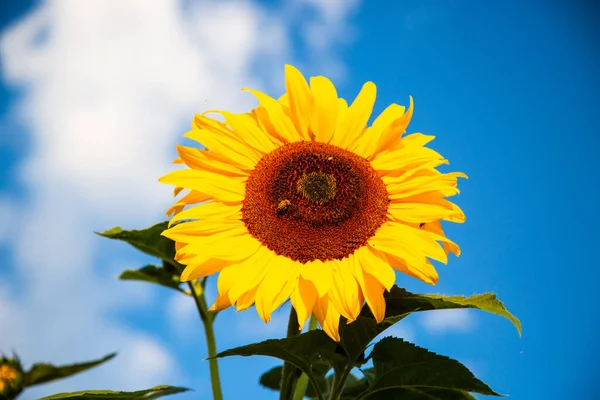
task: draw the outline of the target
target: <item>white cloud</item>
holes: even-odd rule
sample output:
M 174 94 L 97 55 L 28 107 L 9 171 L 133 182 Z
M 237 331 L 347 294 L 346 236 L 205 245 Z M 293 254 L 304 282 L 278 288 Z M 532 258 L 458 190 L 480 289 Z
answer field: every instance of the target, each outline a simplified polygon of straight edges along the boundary
M 345 66 L 336 59 L 329 57 L 330 49 L 337 45 L 351 43 L 358 34 L 349 20 L 360 4 L 358 0 L 299 0 L 291 3 L 290 12 L 295 13 L 306 9 L 307 15 L 316 16 L 303 22 L 300 28 L 301 35 L 309 46 L 312 58 L 318 61 L 321 68 L 325 68 L 331 73 L 343 78 L 345 77 Z
M 260 318 L 254 308 L 236 314 L 234 318 L 236 326 L 235 333 L 236 337 L 245 344 L 271 339 L 281 338 L 285 336 L 289 317 L 289 304 L 279 308 L 272 313 L 270 322 L 264 323 Z
M 471 311 L 467 309 L 452 309 L 448 310 L 436 310 L 420 314 L 420 322 L 424 329 L 430 332 L 438 334 L 452 331 L 457 332 L 469 332 L 475 327 L 475 320 Z
M 16 204 L 5 196 L 0 196 L 0 244 L 8 240 L 11 231 L 11 227 L 15 221 L 14 217 L 18 209 Z
M 385 337 L 391 336 L 403 339 L 409 342 L 414 342 L 416 337 L 415 330 L 412 324 L 404 320 L 395 324 L 381 333 L 374 339 L 373 339 L 372 343 L 376 343 Z
M 196 340 L 200 324 L 198 312 L 193 299 L 189 296 L 174 292 L 170 294 L 166 303 L 166 311 L 170 328 L 177 336 L 179 338 L 185 340 Z
M 17 350 L 26 363 L 41 360 L 66 363 L 91 359 L 116 350 L 122 353 L 109 365 L 58 383 L 24 393 L 24 400 L 60 390 L 95 388 L 135 389 L 162 383 L 181 384 L 175 360 L 170 357 L 167 345 L 148 333 L 137 331 L 114 315 L 138 307 L 157 307 L 150 293 L 114 279 L 119 258 L 112 254 L 119 245 L 103 241 L 91 233 L 117 224 L 128 227 L 147 226 L 162 218 L 165 207 L 170 201 L 170 189 L 156 183 L 158 177 L 169 171 L 175 143 L 187 128 L 194 112 L 212 108 L 247 109 L 255 102 L 251 96 L 238 90 L 242 87 L 282 88 L 283 62 L 293 61 L 292 28 L 307 29 L 314 24 L 329 41 L 320 44 L 306 36 L 306 46 L 322 56 L 323 65 L 341 66 L 335 52 L 355 3 L 314 3 L 312 15 L 299 17 L 287 9 L 275 10 L 247 1 L 208 1 L 189 2 L 129 0 L 107 1 L 52 0 L 41 3 L 31 12 L 0 35 L 0 58 L 4 82 L 22 88 L 13 116 L 30 136 L 30 149 L 18 168 L 28 198 L 17 208 L 10 202 L 0 204 L 0 217 L 8 213 L 14 223 L 10 235 L 1 233 L 13 248 L 16 273 L 0 287 L 0 341 L 3 351 Z M 173 297 L 163 311 L 170 312 L 171 323 L 191 317 L 193 325 L 199 323 L 182 297 Z M 268 327 L 278 336 L 285 332 L 285 316 L 282 330 L 277 316 Z M 257 316 L 250 311 L 243 321 L 249 325 L 263 327 Z M 287 3 L 292 10 L 305 1 L 298 0 Z

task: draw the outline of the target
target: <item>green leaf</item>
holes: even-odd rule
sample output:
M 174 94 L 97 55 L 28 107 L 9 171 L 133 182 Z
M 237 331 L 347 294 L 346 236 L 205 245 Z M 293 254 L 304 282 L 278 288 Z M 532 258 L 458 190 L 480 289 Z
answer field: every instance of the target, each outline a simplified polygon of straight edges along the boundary
M 299 336 L 283 339 L 273 339 L 254 344 L 239 347 L 221 352 L 215 356 L 221 358 L 231 356 L 247 356 L 260 355 L 274 357 L 289 362 L 306 374 L 313 385 L 319 388 L 320 386 L 318 377 L 323 375 L 323 364 L 326 362 L 334 367 L 345 365 L 347 362 L 344 352 L 335 341 L 330 338 L 321 330 L 315 330 L 303 334 Z
M 366 395 L 389 389 L 402 389 L 411 392 L 427 390 L 446 390 L 474 392 L 486 395 L 500 396 L 496 392 L 473 375 L 467 368 L 457 361 L 434 353 L 397 338 L 386 337 L 375 345 L 370 356 L 373 360 L 375 379 L 368 389 L 360 398 L 370 398 Z
M 282 372 L 282 367 L 278 366 L 271 369 L 263 374 L 260 378 L 259 384 L 267 388 L 279 391 L 280 389 L 281 376 Z
M 305 333 L 299 336 L 283 339 L 272 339 L 257 343 L 243 346 L 221 352 L 216 355 L 217 359 L 230 356 L 247 356 L 260 355 L 274 357 L 291 363 L 306 373 L 311 372 L 312 365 L 320 362 L 324 358 L 332 360 L 335 356 L 337 344 L 332 340 L 321 330 L 316 330 Z
M 512 315 L 497 298 L 495 294 L 489 293 L 474 295 L 470 297 L 460 296 L 447 296 L 435 294 L 413 294 L 395 285 L 389 293 L 385 292 L 386 307 L 385 320 L 377 324 L 368 307 L 364 307 L 358 319 L 347 325 L 343 319 L 340 323 L 341 346 L 346 350 L 349 357 L 357 366 L 364 362 L 364 350 L 373 339 L 388 328 L 414 312 L 433 310 L 465 308 L 475 308 L 498 315 L 502 316 L 510 320 L 521 335 L 521 326 L 519 320 Z
M 112 353 L 98 360 L 82 363 L 60 366 L 56 366 L 45 363 L 40 363 L 34 364 L 30 370 L 24 374 L 24 385 L 25 387 L 60 379 L 71 376 L 97 366 L 115 357 L 116 353 Z
M 506 309 L 503 303 L 497 299 L 496 295 L 492 293 L 485 293 L 469 296 L 471 297 L 459 296 L 448 296 L 433 294 L 420 295 L 422 298 L 427 299 L 432 308 L 431 309 L 466 308 L 474 308 L 493 314 L 507 318 L 515 327 L 520 335 L 522 334 L 522 327 L 520 321 Z
M 507 318 L 515 327 L 520 335 L 522 331 L 520 321 L 507 310 L 502 302 L 498 300 L 495 294 L 491 293 L 476 294 L 469 297 L 463 296 L 448 296 L 437 294 L 417 294 L 411 293 L 401 288 L 394 286 L 390 292 L 385 294 L 386 302 L 386 318 L 383 325 L 391 325 L 413 312 L 421 311 L 434 310 L 466 308 L 474 308 Z
M 120 280 L 132 280 L 143 281 L 157 284 L 177 290 L 183 293 L 187 293 L 180 287 L 181 283 L 179 278 L 179 274 L 170 272 L 163 267 L 159 267 L 152 265 L 148 265 L 136 270 L 125 270 L 119 277 Z
M 280 389 L 282 370 L 282 366 L 278 366 L 271 369 L 263 374 L 260 379 L 260 384 L 265 387 L 274 390 L 279 391 Z M 329 367 L 324 370 L 317 366 L 313 366 L 312 370 L 319 388 L 319 393 L 326 393 L 329 389 L 327 379 L 324 377 Z M 308 385 L 305 396 L 310 397 L 316 397 L 315 391 L 312 385 Z
M 86 400 L 89 399 L 95 400 L 99 399 L 104 400 L 141 399 L 154 399 L 169 395 L 175 394 L 187 391 L 190 389 L 180 387 L 176 387 L 165 385 L 161 385 L 149 389 L 130 392 L 121 391 L 93 390 L 65 393 L 61 393 L 42 398 L 41 400 L 51 400 L 74 399 Z
M 168 222 L 166 221 L 152 226 L 146 229 L 140 230 L 122 230 L 119 226 L 98 234 L 107 238 L 125 241 L 139 250 L 145 253 L 158 258 L 180 269 L 184 268 L 174 260 L 175 252 L 175 247 L 173 241 L 161 235 L 162 232 L 168 228 Z

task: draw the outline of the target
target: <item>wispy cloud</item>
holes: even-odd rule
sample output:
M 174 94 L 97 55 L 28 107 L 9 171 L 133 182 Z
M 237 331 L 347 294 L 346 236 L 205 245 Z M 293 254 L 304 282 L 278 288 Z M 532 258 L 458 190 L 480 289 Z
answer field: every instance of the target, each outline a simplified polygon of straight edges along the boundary
M 439 310 L 422 313 L 419 318 L 421 325 L 426 331 L 437 334 L 448 332 L 469 332 L 475 327 L 476 321 L 472 312 L 467 309 L 451 309 L 449 310 Z
M 58 0 L 42 2 L 29 14 L 3 32 L 0 38 L 0 54 L 4 83 L 23 89 L 12 115 L 30 138 L 30 147 L 17 169 L 28 198 L 16 209 L 9 201 L 0 206 L 0 213 L 10 213 L 16 222 L 3 236 L 10 243 L 15 262 L 11 279 L 0 287 L 0 342 L 5 350 L 16 349 L 27 363 L 41 359 L 61 363 L 93 358 L 118 349 L 122 353 L 107 366 L 66 381 L 27 392 L 25 399 L 57 391 L 99 387 L 131 389 L 162 383 L 178 383 L 177 363 L 169 354 L 167 345 L 149 333 L 115 320 L 115 312 L 135 308 L 152 298 L 151 290 L 114 281 L 113 267 L 110 276 L 97 259 L 113 265 L 117 260 L 91 232 L 118 224 L 135 227 L 149 225 L 163 217 L 163 211 L 170 201 L 168 189 L 157 184 L 156 179 L 170 169 L 174 143 L 187 128 L 194 112 L 211 108 L 248 109 L 255 101 L 239 87 L 274 87 L 273 78 L 281 76 L 283 63 L 295 60 L 292 31 L 315 23 L 330 40 L 319 44 L 306 36 L 304 45 L 326 56 L 331 65 L 340 64 L 334 48 L 343 38 L 341 32 L 356 4 L 337 2 L 334 10 L 328 2 L 307 4 L 298 0 L 286 3 L 290 7 L 311 7 L 310 17 L 298 17 L 284 8 L 277 10 L 249 1 L 209 1 L 189 2 L 126 0 L 120 2 Z M 170 306 L 172 321 L 185 319 L 191 312 L 174 297 Z

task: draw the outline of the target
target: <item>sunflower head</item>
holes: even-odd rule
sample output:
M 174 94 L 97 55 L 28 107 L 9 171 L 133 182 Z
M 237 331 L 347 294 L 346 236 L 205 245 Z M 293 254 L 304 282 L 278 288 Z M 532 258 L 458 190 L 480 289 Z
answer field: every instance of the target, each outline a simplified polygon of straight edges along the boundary
M 249 113 L 237 114 L 216 110 L 217 117 L 196 115 L 186 136 L 198 142 L 205 149 L 177 146 L 179 157 L 175 162 L 186 166 L 161 178 L 160 182 L 176 185 L 175 193 L 188 190 L 167 212 L 172 222 L 187 221 L 168 228 L 163 234 L 176 242 L 177 260 L 187 266 L 180 279 L 191 280 L 218 273 L 218 296 L 212 309 L 217 310 L 236 305 L 239 311 L 255 305 L 259 316 L 267 323 L 272 312 L 289 297 L 297 313 L 300 327 L 313 312 L 326 334 L 339 341 L 338 325 L 342 315 L 352 323 L 365 303 L 379 322 L 383 319 L 385 311 L 384 292 L 393 286 L 398 271 L 434 285 L 439 277 L 430 260 L 446 262 L 449 251 L 459 256 L 459 247 L 445 237 L 440 221 L 464 222 L 465 218 L 461 210 L 446 198 L 458 193 L 457 180 L 463 173 L 441 173 L 436 168 L 448 161 L 425 145 L 434 138 L 420 133 L 405 135 L 413 110 L 412 97 L 408 108 L 392 103 L 368 126 L 375 100 L 377 87 L 368 81 L 350 105 L 338 96 L 334 85 L 324 76 L 311 77 L 309 83 L 296 68 L 286 65 L 286 93 L 277 100 L 257 91 L 248 89 L 258 100 L 258 106 Z

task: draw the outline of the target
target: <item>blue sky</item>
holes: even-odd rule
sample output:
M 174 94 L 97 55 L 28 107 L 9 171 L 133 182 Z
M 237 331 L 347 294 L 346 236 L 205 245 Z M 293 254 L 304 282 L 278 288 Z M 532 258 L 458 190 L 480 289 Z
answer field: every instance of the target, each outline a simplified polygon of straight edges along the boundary
M 523 323 L 522 339 L 506 320 L 476 312 L 438 312 L 412 316 L 393 330 L 409 340 L 462 361 L 493 388 L 516 399 L 591 398 L 600 352 L 595 333 L 600 327 L 594 292 L 599 273 L 593 251 L 599 181 L 595 164 L 600 122 L 593 116 L 600 107 L 598 7 L 589 2 L 481 2 L 475 1 L 417 2 L 331 2 L 324 7 L 309 0 L 291 0 L 283 3 L 269 2 L 157 2 L 151 11 L 134 1 L 111 6 L 99 3 L 54 2 L 6 7 L 1 10 L 0 175 L 0 351 L 17 350 L 27 364 L 39 360 L 67 362 L 96 357 L 117 349 L 119 358 L 94 372 L 25 393 L 24 400 L 62 390 L 102 387 L 133 389 L 163 383 L 193 387 L 197 392 L 179 398 L 204 398 L 209 392 L 202 331 L 191 303 L 161 288 L 114 280 L 120 271 L 151 261 L 126 247 L 94 236 L 91 232 L 116 225 L 141 228 L 161 219 L 171 191 L 155 182 L 164 173 L 193 112 L 219 106 L 243 111 L 254 103 L 239 87 L 255 85 L 279 96 L 284 62 L 296 63 L 307 75 L 329 74 L 347 99 L 355 96 L 363 82 L 372 79 L 378 86 L 377 113 L 393 102 L 406 103 L 410 94 L 415 98 L 415 114 L 408 130 L 436 135 L 431 146 L 450 160 L 452 169 L 468 173 L 457 201 L 468 217 L 465 224 L 447 227 L 447 233 L 462 247 L 463 255 L 438 268 L 441 279 L 435 288 L 399 275 L 398 284 L 414 291 L 456 294 L 493 291 Z M 227 311 L 217 319 L 218 348 L 224 349 L 284 334 L 287 316 L 284 309 L 265 327 L 253 311 L 237 314 Z M 277 398 L 257 385 L 258 376 L 278 361 L 266 358 L 234 358 L 221 361 L 225 398 Z

